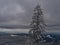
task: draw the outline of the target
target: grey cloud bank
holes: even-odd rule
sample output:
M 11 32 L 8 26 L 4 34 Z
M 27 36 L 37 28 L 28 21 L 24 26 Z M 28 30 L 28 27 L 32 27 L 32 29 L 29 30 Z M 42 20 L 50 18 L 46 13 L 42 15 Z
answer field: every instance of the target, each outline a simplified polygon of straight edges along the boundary
M 37 0 L 0 0 L 0 25 L 29 25 L 32 19 L 31 19 L 33 15 L 33 10 L 37 4 Z M 60 24 L 60 19 L 59 21 L 60 17 L 60 0 L 40 0 L 40 2 L 39 2 L 41 6 L 41 7 L 43 10 L 42 9 L 43 12 L 45 21 L 47 25 L 51 25 L 49 24 L 53 25 L 57 24 L 55 25 Z

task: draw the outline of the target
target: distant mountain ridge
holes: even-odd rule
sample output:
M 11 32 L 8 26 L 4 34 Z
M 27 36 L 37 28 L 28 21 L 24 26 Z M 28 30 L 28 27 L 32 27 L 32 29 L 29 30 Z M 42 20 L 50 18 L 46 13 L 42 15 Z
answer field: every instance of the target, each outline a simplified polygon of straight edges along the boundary
M 26 33 L 12 33 L 0 32 L 0 36 L 7 35 L 17 35 L 24 36 L 24 35 L 28 36 L 30 34 Z
M 18 33 L 15 33 L 3 32 L 0 31 L 0 34 L 29 34 L 27 33 L 22 32 Z

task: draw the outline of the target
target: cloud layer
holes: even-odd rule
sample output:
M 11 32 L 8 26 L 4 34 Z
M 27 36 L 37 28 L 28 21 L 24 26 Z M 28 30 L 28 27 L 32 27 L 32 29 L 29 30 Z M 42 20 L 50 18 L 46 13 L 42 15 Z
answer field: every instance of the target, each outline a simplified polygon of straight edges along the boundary
M 59 18 L 60 20 L 60 1 L 58 0 L 40 0 L 40 2 L 36 0 L 0 0 L 0 25 L 29 25 L 32 19 L 33 13 L 33 11 L 38 2 L 40 3 L 41 7 L 43 10 L 42 10 L 44 15 L 44 19 L 47 25 L 56 25 L 54 24 L 58 25 L 57 24 L 59 25 L 60 23 Z

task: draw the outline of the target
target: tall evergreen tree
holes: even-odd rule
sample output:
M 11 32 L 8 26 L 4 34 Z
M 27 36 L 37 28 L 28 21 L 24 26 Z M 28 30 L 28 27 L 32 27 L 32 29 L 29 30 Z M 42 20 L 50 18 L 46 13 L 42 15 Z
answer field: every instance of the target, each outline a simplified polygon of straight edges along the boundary
M 42 35 L 45 30 L 45 24 L 43 14 L 42 10 L 40 6 L 41 5 L 37 5 L 34 10 L 34 14 L 32 18 L 32 21 L 30 25 L 31 25 L 31 31 L 30 29 L 29 33 L 32 34 L 33 39 L 38 42 L 38 40 L 43 40 L 42 37 Z

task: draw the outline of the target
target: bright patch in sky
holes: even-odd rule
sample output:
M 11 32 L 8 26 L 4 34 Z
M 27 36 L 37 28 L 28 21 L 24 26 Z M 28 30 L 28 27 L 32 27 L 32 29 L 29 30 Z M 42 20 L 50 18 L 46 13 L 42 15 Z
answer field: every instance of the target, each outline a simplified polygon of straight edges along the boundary
M 9 4 L 11 5 L 7 5 L 0 9 L 1 10 L 1 14 L 13 15 L 20 14 L 20 13 L 24 13 L 25 11 L 21 5 L 17 4 Z
M 6 29 L 0 28 L 0 32 L 12 33 L 28 33 L 29 31 L 29 29 Z

